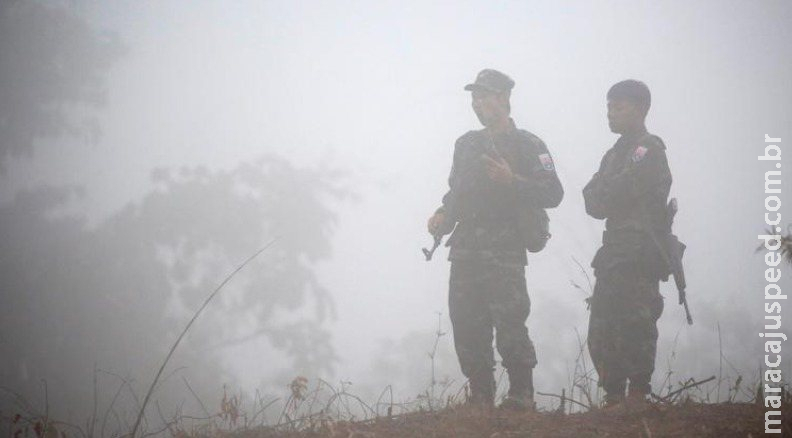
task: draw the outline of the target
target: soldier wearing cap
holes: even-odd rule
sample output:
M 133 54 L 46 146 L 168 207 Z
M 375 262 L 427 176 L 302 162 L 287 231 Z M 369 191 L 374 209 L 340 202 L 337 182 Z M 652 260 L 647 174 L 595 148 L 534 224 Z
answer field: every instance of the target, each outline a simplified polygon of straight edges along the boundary
M 592 261 L 596 282 L 590 304 L 588 343 L 590 354 L 599 376 L 599 383 L 605 389 L 605 405 L 617 405 L 624 401 L 629 381 L 628 400 L 643 403 L 651 390 L 650 381 L 653 372 L 658 334 L 656 323 L 663 310 L 663 299 L 659 292 L 659 281 L 668 279 L 669 271 L 657 243 L 671 232 L 666 206 L 672 180 L 663 142 L 660 138 L 647 132 L 645 121 L 651 102 L 650 90 L 643 82 L 628 80 L 613 85 L 607 93 L 607 113 L 610 130 L 620 136 L 613 147 L 606 152 L 598 170 L 583 190 L 586 212 L 595 219 L 606 219 L 603 244 Z
M 442 205 L 428 221 L 428 231 L 435 236 L 453 233 L 446 244 L 450 247 L 449 258 L 451 262 L 449 304 L 455 347 L 463 374 L 468 378 L 471 390 L 471 402 L 491 406 L 495 397 L 493 330 L 497 347 L 509 376 L 510 388 L 502 406 L 522 409 L 533 407 L 533 369 L 537 362 L 534 348 L 525 325 L 530 309 L 525 277 L 526 247 L 518 231 L 518 208 L 528 206 L 539 209 L 556 207 L 562 200 L 563 190 L 547 147 L 537 136 L 517 128 L 510 116 L 510 94 L 515 81 L 497 70 L 485 69 L 477 75 L 475 82 L 464 87 L 471 92 L 473 110 L 484 128 L 468 132 L 456 140 L 448 190 L 442 200 Z

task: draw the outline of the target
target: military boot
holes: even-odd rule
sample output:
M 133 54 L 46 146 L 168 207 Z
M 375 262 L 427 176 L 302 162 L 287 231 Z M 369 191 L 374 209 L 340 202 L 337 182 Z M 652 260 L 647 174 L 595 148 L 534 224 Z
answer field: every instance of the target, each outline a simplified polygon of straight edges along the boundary
M 469 383 L 471 394 L 467 401 L 467 404 L 478 407 L 485 407 L 489 408 L 494 406 L 494 399 L 496 387 L 493 372 L 487 373 L 486 372 L 476 376 L 471 376 Z
M 605 392 L 602 405 L 602 408 L 606 409 L 618 406 L 622 406 L 625 400 L 626 384 L 627 384 L 626 379 L 622 380 L 605 382 L 602 386 Z
M 634 413 L 638 412 L 642 412 L 650 408 L 648 397 L 649 391 L 644 390 L 649 385 L 633 385 L 632 381 L 626 399 L 626 406 L 629 411 Z
M 616 408 L 614 407 L 622 406 L 625 400 L 623 393 L 606 393 L 603 400 L 602 408 L 605 409 Z
M 524 370 L 509 370 L 509 375 L 510 385 L 508 393 L 500 405 L 500 408 L 520 411 L 535 410 L 533 378 L 533 371 L 530 367 Z

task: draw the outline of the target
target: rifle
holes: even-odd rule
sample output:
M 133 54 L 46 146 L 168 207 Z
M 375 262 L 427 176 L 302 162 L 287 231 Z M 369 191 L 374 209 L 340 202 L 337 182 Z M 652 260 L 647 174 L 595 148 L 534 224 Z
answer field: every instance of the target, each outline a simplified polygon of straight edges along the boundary
M 686 297 L 686 283 L 684 271 L 681 261 L 686 246 L 679 241 L 677 237 L 669 232 L 665 239 L 665 244 L 658 238 L 653 227 L 644 225 L 658 250 L 663 260 L 669 268 L 674 278 L 678 294 L 679 305 L 683 305 L 688 325 L 693 325 L 693 320 L 688 305 Z M 673 198 L 667 203 L 666 212 L 669 229 L 678 210 L 677 200 Z M 644 213 L 644 220 L 647 221 L 647 215 Z M 669 253 L 671 249 L 673 253 Z
M 452 196 L 448 199 L 448 203 L 454 211 L 458 210 L 461 203 L 460 199 L 461 193 L 468 191 L 472 183 L 471 181 L 474 177 L 473 175 L 480 166 L 477 160 L 470 160 L 467 167 L 461 171 L 464 175 L 462 179 L 463 183 L 452 192 Z M 422 248 L 422 251 L 427 261 L 431 261 L 433 254 L 442 242 L 443 235 L 448 233 L 443 233 L 441 232 L 433 236 L 434 240 L 432 249 Z M 492 140 L 491 134 L 489 134 L 493 149 L 497 154 L 497 150 L 494 149 L 494 143 Z M 449 234 L 453 228 L 453 225 L 449 231 Z
M 431 250 L 430 250 L 426 248 L 422 248 L 422 251 L 426 258 L 426 261 L 431 261 L 433 254 L 435 251 L 440 245 L 442 241 L 442 234 L 436 234 L 438 235 L 434 235 L 434 242 L 432 247 Z

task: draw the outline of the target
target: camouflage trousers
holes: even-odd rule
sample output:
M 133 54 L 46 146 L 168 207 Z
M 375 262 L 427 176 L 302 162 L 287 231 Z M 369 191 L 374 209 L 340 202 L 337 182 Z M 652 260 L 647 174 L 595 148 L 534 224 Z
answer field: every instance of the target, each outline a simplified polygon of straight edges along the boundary
M 473 395 L 492 399 L 495 393 L 493 335 L 494 329 L 497 349 L 509 374 L 510 394 L 533 393 L 532 380 L 532 369 L 537 363 L 534 347 L 529 337 L 525 322 L 530 312 L 530 302 L 527 291 L 524 266 L 506 266 L 487 264 L 470 261 L 454 261 L 451 266 L 449 298 L 449 311 L 453 329 L 455 348 L 463 374 L 469 379 Z
M 631 391 L 638 393 L 648 394 L 651 390 L 650 382 L 654 367 L 658 334 L 656 322 L 662 313 L 664 305 L 662 297 L 659 292 L 659 280 L 639 274 L 625 266 L 599 271 L 591 302 L 588 336 L 588 345 L 590 354 L 602 386 L 609 397 L 618 399 L 624 396 L 628 379 Z

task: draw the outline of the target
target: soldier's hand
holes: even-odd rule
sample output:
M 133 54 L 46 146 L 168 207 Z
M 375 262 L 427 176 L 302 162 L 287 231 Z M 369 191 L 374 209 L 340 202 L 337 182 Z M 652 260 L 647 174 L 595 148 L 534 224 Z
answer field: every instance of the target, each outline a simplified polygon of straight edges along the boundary
M 443 213 L 438 212 L 429 218 L 427 225 L 428 231 L 432 236 L 439 234 L 440 231 L 445 221 L 445 217 Z
M 512 185 L 514 180 L 514 175 L 508 162 L 502 157 L 498 157 L 498 160 L 494 159 L 488 155 L 484 154 L 482 158 L 484 162 L 488 176 L 491 180 L 500 184 L 508 186 Z

